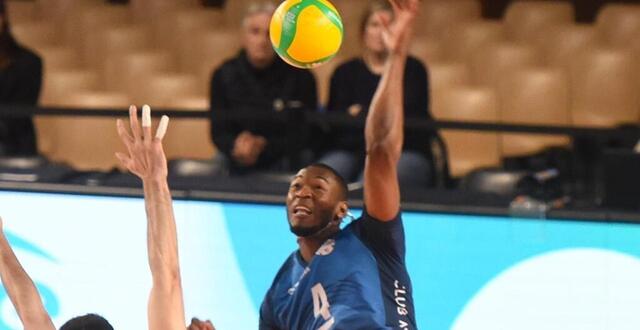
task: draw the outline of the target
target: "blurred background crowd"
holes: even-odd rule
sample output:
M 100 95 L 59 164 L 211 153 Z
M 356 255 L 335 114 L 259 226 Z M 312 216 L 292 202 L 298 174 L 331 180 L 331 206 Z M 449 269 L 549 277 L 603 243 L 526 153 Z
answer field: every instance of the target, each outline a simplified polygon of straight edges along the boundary
M 174 118 L 164 144 L 176 175 L 194 173 L 208 178 L 262 174 L 271 177 L 286 176 L 302 165 L 319 161 L 332 166 L 357 186 L 365 154 L 362 126 L 386 56 L 382 43 L 381 20 L 392 15 L 384 0 L 334 0 L 346 27 L 342 51 L 329 63 L 311 70 L 293 69 L 274 54 L 268 35 L 269 20 L 277 2 L 244 0 L 222 1 L 200 0 L 9 0 L 1 2 L 0 69 L 0 101 L 6 111 L 0 113 L 0 167 L 12 174 L 11 168 L 55 164 L 75 173 L 91 173 L 91 178 L 118 170 L 114 152 L 121 149 L 112 117 L 19 115 L 21 109 L 72 109 L 82 113 L 98 109 L 124 109 L 130 104 L 149 104 L 154 108 L 203 114 L 195 117 Z M 457 122 L 508 125 L 491 129 L 445 129 L 427 124 L 407 131 L 398 175 L 405 187 L 459 189 L 511 195 L 524 192 L 544 200 L 564 201 L 581 196 L 596 206 L 611 195 L 633 194 L 635 152 L 640 114 L 640 4 L 603 1 L 520 1 L 424 0 L 406 70 L 404 103 L 407 123 Z M 310 114 L 311 121 L 289 116 L 286 126 L 268 120 L 289 112 Z M 75 176 L 74 183 L 90 183 L 96 180 Z M 38 180 L 8 175 L 1 180 Z M 330 118 L 343 118 L 349 125 L 337 125 Z

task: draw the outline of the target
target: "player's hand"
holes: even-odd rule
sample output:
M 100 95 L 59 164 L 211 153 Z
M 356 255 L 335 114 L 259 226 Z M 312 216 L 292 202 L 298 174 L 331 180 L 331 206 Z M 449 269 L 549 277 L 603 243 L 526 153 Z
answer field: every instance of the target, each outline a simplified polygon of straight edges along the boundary
M 187 330 L 215 330 L 215 328 L 211 322 L 210 320 L 204 321 L 202 321 L 196 318 L 192 318 L 191 323 L 188 327 Z
M 142 125 L 139 124 L 136 107 L 132 105 L 129 109 L 130 125 L 130 132 L 126 129 L 123 121 L 118 118 L 117 125 L 117 130 L 120 137 L 127 149 L 127 153 L 116 153 L 116 156 L 120 161 L 124 167 L 143 180 L 147 180 L 166 179 L 168 173 L 166 156 L 165 156 L 162 145 L 162 140 L 166 132 L 169 120 L 167 116 L 162 117 L 155 136 L 152 133 L 150 109 L 147 105 L 143 106 L 142 117 Z
M 390 22 L 385 16 L 379 16 L 383 25 L 383 40 L 387 49 L 390 53 L 397 53 L 406 54 L 408 51 L 409 45 L 411 38 L 413 23 L 418 13 L 419 4 L 420 0 L 389 0 L 394 13 L 393 21 Z

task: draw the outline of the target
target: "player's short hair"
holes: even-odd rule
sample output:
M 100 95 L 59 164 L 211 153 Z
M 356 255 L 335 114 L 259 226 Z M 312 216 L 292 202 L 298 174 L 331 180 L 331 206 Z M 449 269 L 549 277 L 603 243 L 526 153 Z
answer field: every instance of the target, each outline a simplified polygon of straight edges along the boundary
M 247 18 L 257 14 L 261 14 L 263 13 L 271 15 L 275 12 L 276 6 L 273 1 L 265 0 L 260 1 L 254 1 L 248 4 L 244 13 L 242 20 L 242 26 L 245 26 Z
M 383 10 L 388 11 L 392 11 L 392 7 L 387 0 L 371 0 L 368 4 L 362 14 L 360 22 L 360 37 L 364 36 L 364 33 L 366 29 L 367 23 L 369 19 L 372 15 L 378 11 Z
M 70 320 L 65 323 L 59 330 L 114 330 L 113 326 L 105 319 L 99 315 L 93 314 L 88 314 L 86 315 L 77 317 Z
M 346 201 L 348 196 L 348 186 L 346 180 L 334 169 L 332 167 L 322 163 L 315 163 L 308 166 L 307 167 L 307 168 L 312 167 L 324 169 L 330 172 L 335 179 L 339 185 L 340 191 L 340 199 Z

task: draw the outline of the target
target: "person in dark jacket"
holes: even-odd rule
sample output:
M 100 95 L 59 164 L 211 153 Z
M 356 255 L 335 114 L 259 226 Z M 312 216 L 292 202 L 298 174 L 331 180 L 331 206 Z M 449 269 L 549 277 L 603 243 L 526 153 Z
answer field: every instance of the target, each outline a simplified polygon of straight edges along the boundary
M 275 7 L 270 1 L 251 4 L 243 21 L 243 48 L 237 56 L 227 61 L 213 72 L 210 92 L 211 102 L 212 138 L 219 151 L 219 156 L 224 158 L 232 174 L 241 174 L 256 170 L 282 170 L 287 148 L 287 136 L 279 126 L 253 120 L 222 121 L 217 119 L 223 112 L 240 111 L 254 112 L 258 114 L 273 113 L 293 104 L 300 109 L 314 111 L 317 106 L 316 84 L 313 76 L 309 71 L 295 68 L 283 62 L 274 52 L 269 39 L 269 23 Z
M 37 105 L 42 82 L 42 62 L 38 55 L 20 45 L 12 34 L 8 19 L 4 1 L 0 1 L 0 105 Z M 32 119 L 28 117 L 12 118 L 0 117 L 0 156 L 33 155 L 37 153 L 36 138 Z
M 344 113 L 365 120 L 368 108 L 371 103 L 388 55 L 383 42 L 383 23 L 393 19 L 391 9 L 387 1 L 372 1 L 364 13 L 360 29 L 363 48 L 362 56 L 349 60 L 337 67 L 332 76 L 327 111 Z M 360 180 L 361 176 L 359 171 L 363 165 L 365 154 L 363 134 L 357 131 L 343 129 L 333 131 L 332 138 L 325 148 L 329 149 L 319 161 L 337 170 L 341 175 L 349 180 Z M 433 183 L 433 168 L 429 148 L 432 132 L 407 132 L 401 159 L 398 166 L 398 173 L 401 184 L 415 184 L 427 186 Z M 430 119 L 428 75 L 426 68 L 419 60 L 413 57 L 408 57 L 404 77 L 404 102 L 406 122 L 414 118 Z

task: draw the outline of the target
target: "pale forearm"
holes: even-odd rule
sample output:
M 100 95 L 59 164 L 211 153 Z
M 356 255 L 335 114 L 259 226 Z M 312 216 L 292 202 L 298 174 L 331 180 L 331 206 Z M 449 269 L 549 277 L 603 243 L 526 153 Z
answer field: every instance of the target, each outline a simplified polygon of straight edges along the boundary
M 174 284 L 179 282 L 179 263 L 177 241 L 177 235 L 171 195 L 166 179 L 156 179 L 152 180 L 143 180 L 145 199 L 145 205 L 148 221 L 147 230 L 148 228 L 147 243 L 148 247 L 149 263 L 154 283 Z
M 43 305 L 39 294 L 33 282 L 21 265 L 10 246 L 4 234 L 0 234 L 0 276 L 5 289 L 23 324 L 26 329 L 53 329 L 53 325 Z

